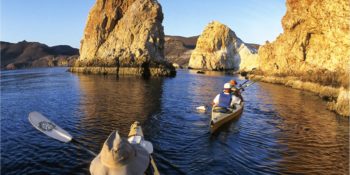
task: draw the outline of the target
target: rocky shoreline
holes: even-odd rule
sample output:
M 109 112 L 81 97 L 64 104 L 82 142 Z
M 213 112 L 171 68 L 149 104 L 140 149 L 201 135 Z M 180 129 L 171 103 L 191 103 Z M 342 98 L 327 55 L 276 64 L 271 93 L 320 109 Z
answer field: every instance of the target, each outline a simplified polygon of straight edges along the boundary
M 343 116 L 349 116 L 350 80 L 349 68 L 350 50 L 349 36 L 350 27 L 348 20 L 350 16 L 350 5 L 349 1 L 337 1 L 325 0 L 321 3 L 317 1 L 301 0 L 287 0 L 286 3 L 287 10 L 281 22 L 284 31 L 272 42 L 267 42 L 259 48 L 257 62 L 255 63 L 257 70 L 253 72 L 253 79 L 266 82 L 280 84 L 297 89 L 313 92 L 317 94 L 328 102 L 328 108 Z
M 93 74 L 104 74 L 102 75 L 110 74 L 114 74 L 120 76 L 126 76 L 128 75 L 148 77 L 150 76 L 155 77 L 160 77 L 164 76 L 169 77 L 173 77 L 177 74 L 175 70 L 160 68 L 153 68 L 133 67 L 83 67 L 70 67 L 68 71 L 76 73 Z
M 350 90 L 343 87 L 336 87 L 321 85 L 320 84 L 307 81 L 302 81 L 297 77 L 288 76 L 286 77 L 269 76 L 263 75 L 252 74 L 248 76 L 251 80 L 264 82 L 283 85 L 292 88 L 310 92 L 314 93 L 322 98 L 322 99 L 327 101 L 327 106 L 329 110 L 333 111 L 342 116 L 350 117 Z

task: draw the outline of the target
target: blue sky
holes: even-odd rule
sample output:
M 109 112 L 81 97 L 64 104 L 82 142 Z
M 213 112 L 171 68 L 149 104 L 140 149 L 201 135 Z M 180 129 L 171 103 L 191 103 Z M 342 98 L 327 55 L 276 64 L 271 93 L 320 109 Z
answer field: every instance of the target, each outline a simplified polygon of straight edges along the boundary
M 263 44 L 266 40 L 273 41 L 282 31 L 281 20 L 286 11 L 285 0 L 158 0 L 162 5 L 164 16 L 163 27 L 164 25 L 165 34 L 169 35 L 192 36 L 200 34 L 209 22 L 216 20 L 228 26 L 245 42 Z M 0 41 L 16 42 L 24 40 L 31 41 L 37 41 L 51 46 L 64 44 L 79 48 L 88 14 L 96 0 L 1 0 L 1 36 Z

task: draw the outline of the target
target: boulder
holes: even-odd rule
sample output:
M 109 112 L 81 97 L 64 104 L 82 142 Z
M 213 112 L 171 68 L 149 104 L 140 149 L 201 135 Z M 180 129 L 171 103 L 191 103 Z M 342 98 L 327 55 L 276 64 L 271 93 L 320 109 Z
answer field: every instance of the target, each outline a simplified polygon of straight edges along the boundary
M 216 70 L 236 70 L 240 69 L 240 64 L 243 59 L 250 59 L 250 57 L 256 58 L 256 53 L 256 49 L 248 47 L 241 39 L 237 37 L 235 33 L 228 27 L 220 22 L 215 21 L 210 23 L 204 30 L 198 39 L 195 50 L 192 52 L 191 57 L 189 63 L 189 68 L 197 69 Z
M 175 74 L 175 70 L 173 66 L 164 60 L 164 35 L 162 23 L 163 19 L 163 14 L 160 4 L 155 0 L 97 0 L 89 14 L 88 20 L 85 29 L 83 38 L 81 42 L 80 57 L 76 62 L 75 67 L 82 67 L 86 70 L 92 67 L 90 73 L 98 73 L 93 71 L 97 67 L 109 67 L 126 68 L 130 67 L 138 70 L 136 74 L 145 75 L 151 68 L 164 69 L 164 76 L 170 76 Z M 78 70 L 72 68 L 71 71 Z

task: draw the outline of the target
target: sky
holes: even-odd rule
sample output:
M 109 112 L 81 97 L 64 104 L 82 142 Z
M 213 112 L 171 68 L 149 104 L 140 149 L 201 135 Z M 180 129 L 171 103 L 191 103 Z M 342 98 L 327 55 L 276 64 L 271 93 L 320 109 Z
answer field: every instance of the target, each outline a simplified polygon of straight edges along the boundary
M 165 35 L 192 36 L 199 35 L 210 22 L 214 20 L 221 22 L 231 28 L 244 42 L 262 44 L 267 40 L 272 41 L 283 31 L 281 24 L 281 20 L 286 11 L 285 0 L 157 0 L 162 6 L 164 17 L 163 23 Z M 71 45 L 72 47 L 79 48 L 87 18 L 89 12 L 96 0 L 0 0 L 1 12 L 1 19 L 0 40 L 15 43 L 23 40 L 40 42 L 50 46 L 57 45 Z

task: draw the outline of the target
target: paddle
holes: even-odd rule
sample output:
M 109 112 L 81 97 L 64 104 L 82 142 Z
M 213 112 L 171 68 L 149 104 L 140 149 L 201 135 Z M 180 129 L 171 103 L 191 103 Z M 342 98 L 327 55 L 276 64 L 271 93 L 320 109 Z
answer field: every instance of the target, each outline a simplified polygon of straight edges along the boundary
M 238 86 L 241 87 L 248 82 L 250 81 L 248 80 L 245 81 L 241 84 Z
M 197 112 L 202 113 L 204 113 L 206 110 L 206 106 L 199 106 L 197 107 L 196 108 Z
M 53 122 L 48 119 L 44 116 L 38 112 L 31 112 L 28 118 L 30 122 L 35 128 L 48 136 L 52 138 L 63 142 L 66 143 L 70 142 L 71 143 L 77 147 L 82 149 L 94 156 L 97 156 L 97 154 L 90 150 L 84 147 L 84 145 L 78 141 L 73 138 L 68 132 L 64 130 Z
M 86 151 L 92 155 L 97 157 L 97 154 L 87 148 L 85 148 L 83 144 L 73 138 L 68 132 L 64 130 L 53 122 L 51 121 L 40 113 L 38 112 L 31 112 L 28 118 L 30 123 L 38 130 L 50 137 L 57 140 L 61 141 L 65 143 L 71 143 L 77 147 Z M 142 146 L 151 154 L 153 151 L 153 147 L 151 143 L 147 141 L 145 141 L 140 144 L 146 144 L 144 145 L 140 145 Z M 151 162 L 151 163 L 156 172 L 159 172 L 154 160 L 152 156 L 150 154 Z
M 245 77 L 245 79 L 248 79 L 242 83 L 241 85 L 240 83 L 238 90 L 244 89 L 244 88 L 248 87 L 256 82 L 257 81 L 253 81 L 249 80 L 248 75 L 249 74 L 250 74 L 256 71 L 258 69 L 254 68 L 249 72 L 241 72 L 241 76 Z M 248 83 L 249 82 L 251 83 Z M 246 84 L 247 83 L 249 84 Z
M 240 85 L 241 86 L 237 89 L 240 90 L 241 90 L 250 86 L 255 83 L 257 82 L 255 81 L 251 81 L 250 83 L 246 84 L 245 83 Z

